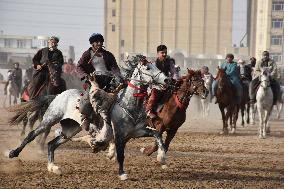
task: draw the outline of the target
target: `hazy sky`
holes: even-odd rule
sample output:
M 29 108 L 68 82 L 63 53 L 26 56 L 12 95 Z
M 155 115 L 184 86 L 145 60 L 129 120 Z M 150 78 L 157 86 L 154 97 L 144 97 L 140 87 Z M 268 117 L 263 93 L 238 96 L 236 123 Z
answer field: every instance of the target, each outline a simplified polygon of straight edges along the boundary
M 89 37 L 93 32 L 104 33 L 104 0 L 50 0 L 46 1 L 32 0 L 0 0 L 0 29 L 7 35 L 25 35 L 34 36 L 41 35 L 48 36 L 55 35 L 60 37 L 59 48 L 66 49 L 71 45 L 75 46 L 76 60 L 81 56 L 82 52 L 90 46 L 88 40 Z M 233 18 L 234 16 L 233 35 L 233 43 L 238 44 L 242 37 L 246 31 L 246 0 L 234 0 L 235 7 L 239 7 L 234 10 Z
M 103 28 L 104 22 L 103 18 L 104 10 L 104 0 L 54 0 L 43 1 L 35 0 L 0 0 L 0 29 L 7 35 L 25 35 L 34 36 L 41 35 L 48 36 L 55 35 L 60 37 L 59 48 L 66 49 L 71 45 L 75 46 L 76 60 L 80 57 L 83 51 L 90 47 L 88 39 L 91 34 L 95 32 L 99 33 L 103 33 Z

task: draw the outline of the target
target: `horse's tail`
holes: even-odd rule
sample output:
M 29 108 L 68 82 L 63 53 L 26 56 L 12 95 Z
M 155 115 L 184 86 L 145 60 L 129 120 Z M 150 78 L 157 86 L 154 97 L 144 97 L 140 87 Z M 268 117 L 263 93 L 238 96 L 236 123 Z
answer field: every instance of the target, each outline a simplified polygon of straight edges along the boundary
M 11 112 L 15 112 L 15 115 L 9 119 L 9 124 L 12 125 L 16 125 L 23 121 L 23 120 L 28 118 L 28 113 L 31 113 L 36 112 L 38 116 L 40 114 L 38 113 L 44 114 L 48 107 L 55 97 L 55 95 L 49 95 L 47 96 L 39 97 L 30 101 L 21 103 L 22 104 L 17 105 L 7 108 L 7 110 Z

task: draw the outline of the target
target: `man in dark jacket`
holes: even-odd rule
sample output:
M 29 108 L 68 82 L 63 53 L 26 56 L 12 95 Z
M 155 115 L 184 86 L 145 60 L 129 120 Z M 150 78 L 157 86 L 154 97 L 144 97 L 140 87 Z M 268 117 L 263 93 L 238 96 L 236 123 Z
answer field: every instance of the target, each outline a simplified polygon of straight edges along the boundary
M 17 61 L 14 65 L 14 69 L 11 71 L 13 76 L 14 76 L 16 84 L 18 88 L 18 94 L 20 93 L 22 86 L 22 70 L 19 66 L 19 64 Z M 8 82 L 7 82 L 4 88 L 4 92 L 5 96 L 7 94 L 7 90 Z
M 122 82 L 121 74 L 115 58 L 113 54 L 103 48 L 104 39 L 102 35 L 97 33 L 95 33 L 90 36 L 89 41 L 91 45 L 89 49 L 84 52 L 78 63 L 77 68 L 77 72 L 82 80 L 86 79 L 85 83 L 85 87 L 86 91 L 80 102 L 79 109 L 82 115 L 82 127 L 87 131 L 89 131 L 91 108 L 95 110 L 104 120 L 104 124 L 108 124 L 106 119 L 108 110 L 102 109 L 101 101 L 96 101 L 100 99 L 89 99 L 89 89 L 90 85 L 87 80 L 88 76 L 95 71 L 96 73 L 95 78 L 98 85 L 100 89 L 108 90 L 110 86 L 110 83 L 114 76 Z M 91 107 L 88 101 L 93 101 L 92 105 L 95 103 L 97 107 Z
M 63 56 L 61 51 L 57 49 L 59 38 L 54 36 L 52 36 L 48 41 L 48 47 L 39 50 L 36 54 L 33 59 L 33 66 L 35 70 L 33 74 L 31 84 L 28 90 L 30 99 L 37 97 L 40 93 L 44 86 L 46 86 L 48 81 L 48 73 L 49 75 L 48 68 L 48 64 L 55 63 L 62 65 L 63 65 L 64 61 Z
M 157 56 L 158 56 L 155 63 L 156 63 L 156 67 L 160 70 L 168 77 L 170 77 L 174 79 L 178 79 L 178 73 L 176 68 L 174 59 L 173 59 L 168 56 L 167 55 L 167 47 L 164 45 L 159 45 L 157 48 Z M 156 117 L 156 112 L 153 110 L 155 109 L 159 99 L 161 99 L 165 91 L 156 89 L 157 88 L 153 88 L 151 91 L 151 93 L 150 97 L 146 106 L 146 110 L 147 116 L 148 117 L 152 119 Z

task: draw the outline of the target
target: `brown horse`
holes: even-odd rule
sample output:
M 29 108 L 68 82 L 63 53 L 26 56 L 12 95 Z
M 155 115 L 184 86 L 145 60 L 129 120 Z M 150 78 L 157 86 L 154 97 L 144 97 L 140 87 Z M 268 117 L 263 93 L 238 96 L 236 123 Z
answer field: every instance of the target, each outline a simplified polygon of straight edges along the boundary
M 228 123 L 229 117 L 231 120 L 231 133 L 235 133 L 236 128 L 236 124 L 238 117 L 239 106 L 235 100 L 234 102 L 235 96 L 234 91 L 235 93 L 235 91 L 234 87 L 225 72 L 225 69 L 221 69 L 219 67 L 216 78 L 214 79 L 218 81 L 218 85 L 216 95 L 218 105 L 222 115 L 223 126 L 223 130 L 220 134 L 228 134 Z
M 208 91 L 204 85 L 204 82 L 201 76 L 201 72 L 199 71 L 188 70 L 188 74 L 182 78 L 174 88 L 173 90 L 168 90 L 164 96 L 165 97 L 162 110 L 158 112 L 157 117 L 152 120 L 149 120 L 149 124 L 153 127 L 162 135 L 165 130 L 167 134 L 165 141 L 165 150 L 168 151 L 169 145 L 171 141 L 174 137 L 179 127 L 185 122 L 186 118 L 186 110 L 188 106 L 190 100 L 193 94 L 200 95 L 203 99 L 208 95 Z M 149 146 L 140 150 L 146 155 L 150 155 L 154 152 L 157 151 L 158 147 L 155 142 L 154 146 Z

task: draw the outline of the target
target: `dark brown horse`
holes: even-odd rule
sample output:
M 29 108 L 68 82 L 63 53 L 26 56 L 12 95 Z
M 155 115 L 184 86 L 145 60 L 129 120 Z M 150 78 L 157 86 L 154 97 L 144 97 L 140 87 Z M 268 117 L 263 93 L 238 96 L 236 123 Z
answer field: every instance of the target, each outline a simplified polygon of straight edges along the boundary
M 234 87 L 226 74 L 225 69 L 222 69 L 218 68 L 218 70 L 217 75 L 215 79 L 218 83 L 216 95 L 218 105 L 222 115 L 223 126 L 223 130 L 220 134 L 228 134 L 228 123 L 229 117 L 231 120 L 231 133 L 235 133 L 236 128 L 236 124 L 238 117 L 239 106 L 237 103 L 236 98 L 234 93 L 235 91 Z
M 246 111 L 246 123 L 249 124 L 250 122 L 250 117 L 249 119 L 250 111 L 250 104 L 249 99 L 250 101 L 249 94 L 249 81 L 247 80 L 242 80 L 243 94 L 243 96 L 241 100 L 240 106 L 242 121 L 241 120 L 241 125 L 244 126 L 245 122 L 244 117 Z
M 46 66 L 48 70 L 48 74 L 47 78 L 45 78 L 46 76 L 39 71 L 35 71 L 34 77 L 24 92 L 23 91 L 22 97 L 23 101 L 29 101 L 31 97 L 32 98 L 36 98 L 40 96 L 51 95 L 56 95 L 66 90 L 66 85 L 65 81 L 61 78 L 62 70 L 62 65 L 55 62 L 52 63 L 44 64 L 43 68 L 44 67 Z M 43 81 L 41 82 L 35 82 L 33 81 L 38 80 Z
M 167 151 L 169 147 L 171 141 L 174 137 L 179 127 L 185 122 L 186 118 L 186 110 L 188 106 L 190 100 L 193 94 L 200 95 L 203 99 L 208 95 L 208 91 L 204 85 L 204 81 L 201 77 L 201 72 L 199 71 L 188 70 L 188 74 L 181 79 L 178 83 L 173 90 L 168 90 L 164 96 L 165 97 L 162 110 L 157 113 L 158 117 L 153 119 L 154 120 L 149 120 L 150 125 L 156 129 L 161 135 L 166 131 L 167 135 L 165 141 L 165 150 Z M 149 146 L 141 150 L 145 155 L 150 155 L 154 152 L 159 148 L 155 142 L 154 146 Z

